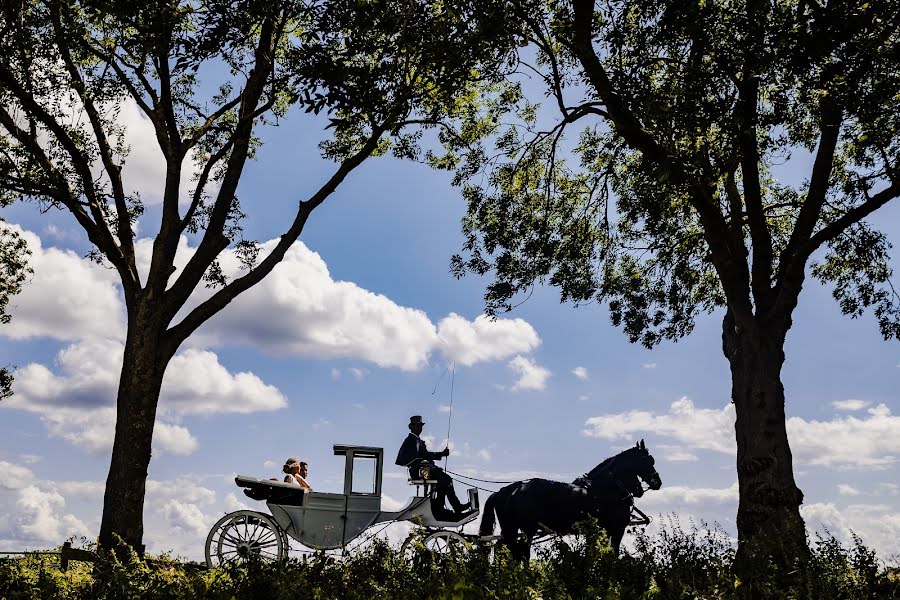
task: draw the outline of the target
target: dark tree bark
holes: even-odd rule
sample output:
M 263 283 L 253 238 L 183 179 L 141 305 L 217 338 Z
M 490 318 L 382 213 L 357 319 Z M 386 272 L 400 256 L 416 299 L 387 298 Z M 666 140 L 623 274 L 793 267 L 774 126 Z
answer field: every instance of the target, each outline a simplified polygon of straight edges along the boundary
M 99 540 L 101 547 L 117 548 L 117 536 L 129 546 L 142 553 L 144 498 L 158 401 L 165 370 L 173 353 L 171 349 L 165 348 L 163 344 L 165 327 L 159 317 L 160 309 L 144 296 L 138 304 L 129 307 L 128 329 L 117 396 L 117 417 L 111 462 L 106 484 Z
M 781 379 L 781 372 L 784 362 L 784 343 L 791 321 L 788 316 L 756 322 L 750 327 L 739 327 L 730 309 L 723 320 L 723 351 L 730 364 L 732 381 L 732 398 L 736 413 L 737 469 L 739 489 L 737 524 L 739 539 L 737 560 L 739 572 L 755 572 L 755 559 L 773 559 L 781 565 L 788 566 L 808 555 L 805 528 L 799 510 L 804 496 L 794 481 L 791 452 L 786 430 L 784 389 Z

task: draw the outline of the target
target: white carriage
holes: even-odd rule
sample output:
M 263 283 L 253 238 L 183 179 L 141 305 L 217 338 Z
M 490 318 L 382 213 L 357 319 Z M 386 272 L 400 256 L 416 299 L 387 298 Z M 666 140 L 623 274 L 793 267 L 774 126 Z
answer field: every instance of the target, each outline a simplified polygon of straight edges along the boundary
M 343 548 L 373 525 L 390 521 L 410 521 L 426 530 L 425 544 L 431 548 L 440 550 L 465 539 L 457 530 L 478 516 L 479 504 L 477 489 L 468 488 L 468 498 L 473 509 L 458 520 L 440 520 L 432 503 L 435 480 L 410 480 L 417 492 L 400 511 L 381 511 L 383 448 L 347 445 L 334 445 L 334 455 L 345 457 L 343 493 L 305 491 L 296 485 L 238 475 L 234 481 L 252 499 L 266 502 L 270 513 L 250 510 L 241 510 L 224 515 L 211 529 L 206 541 L 206 560 L 210 568 L 227 562 L 247 560 L 254 556 L 264 560 L 277 560 L 286 557 L 290 538 L 311 549 L 325 550 Z

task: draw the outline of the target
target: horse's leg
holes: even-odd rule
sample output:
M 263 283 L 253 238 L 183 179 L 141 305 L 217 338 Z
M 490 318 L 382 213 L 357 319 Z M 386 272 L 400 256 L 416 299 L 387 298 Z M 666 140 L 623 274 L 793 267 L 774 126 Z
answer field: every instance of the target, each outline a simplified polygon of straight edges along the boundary
M 496 505 L 495 510 L 497 518 L 501 531 L 501 538 L 500 542 L 506 545 L 513 557 L 517 559 L 520 552 L 518 549 L 519 543 L 518 541 L 519 527 L 515 520 L 510 513 L 507 503 L 503 502 Z
M 530 563 L 531 552 L 534 538 L 536 537 L 538 526 L 536 523 L 531 523 L 522 526 L 524 537 L 521 543 L 520 556 L 521 554 L 521 560 L 527 564 Z
M 630 511 L 617 517 L 615 522 L 611 523 L 607 531 L 612 548 L 616 556 L 619 555 L 621 543 L 630 520 Z

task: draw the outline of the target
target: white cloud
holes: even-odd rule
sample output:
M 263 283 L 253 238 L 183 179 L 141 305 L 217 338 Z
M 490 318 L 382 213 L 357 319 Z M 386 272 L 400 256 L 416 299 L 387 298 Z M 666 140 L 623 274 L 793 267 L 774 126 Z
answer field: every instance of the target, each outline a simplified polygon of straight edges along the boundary
M 200 328 L 190 342 L 196 345 L 217 346 L 227 344 L 245 344 L 267 352 L 319 358 L 354 358 L 367 360 L 380 366 L 414 370 L 425 366 L 429 351 L 437 344 L 437 330 L 423 311 L 398 305 L 385 296 L 363 289 L 351 282 L 333 280 L 324 261 L 298 241 L 287 252 L 282 262 L 261 282 L 234 300 L 229 306 Z M 230 277 L 240 273 L 240 263 L 232 251 L 226 251 L 220 258 L 223 272 Z M 196 291 L 191 304 L 196 304 L 211 291 L 204 288 Z M 264 243 L 263 254 L 271 250 L 275 241 Z
M 282 262 L 264 280 L 239 297 L 199 329 L 188 343 L 196 347 L 214 347 L 233 344 L 252 346 L 266 352 L 320 358 L 355 358 L 369 361 L 379 366 L 413 370 L 424 367 L 434 351 L 463 365 L 502 359 L 533 350 L 541 342 L 533 327 L 521 319 L 491 319 L 481 314 L 472 321 L 452 312 L 436 326 L 422 310 L 400 306 L 383 295 L 372 293 L 351 282 L 334 280 L 320 256 L 298 241 L 288 250 Z M 39 236 L 12 225 L 23 234 L 33 251 L 34 279 L 23 291 L 12 308 L 13 322 L 0 331 L 16 339 L 37 336 L 79 341 L 89 338 L 124 339 L 125 313 L 116 271 L 90 262 L 69 251 L 42 247 Z M 151 260 L 153 239 L 143 237 L 134 243 L 139 274 L 145 278 Z M 243 272 L 234 250 L 226 250 L 219 258 L 224 275 L 232 279 Z M 184 237 L 180 241 L 175 262 L 176 271 L 170 286 L 195 250 Z M 200 285 L 176 321 L 214 292 Z M 347 371 L 358 380 L 368 373 L 366 369 L 352 368 Z M 262 244 L 262 255 L 273 250 L 275 239 Z
M 850 415 L 827 421 L 806 420 L 797 416 L 787 419 L 786 426 L 795 464 L 859 468 L 882 468 L 895 463 L 900 452 L 900 417 L 894 416 L 885 404 L 868 409 L 865 419 Z M 637 410 L 588 418 L 583 431 L 585 435 L 611 440 L 631 439 L 651 433 L 676 440 L 691 449 L 701 449 L 734 455 L 735 451 L 733 405 L 729 404 L 721 409 L 698 409 L 689 398 L 684 397 L 671 404 L 668 413 L 662 414 Z
M 623 413 L 588 418 L 583 434 L 609 440 L 629 440 L 652 432 L 658 435 L 672 438 L 695 449 L 703 449 L 726 453 L 734 453 L 735 444 L 733 431 L 734 421 L 734 410 L 731 404 L 720 410 L 710 409 L 697 409 L 689 398 L 683 397 L 671 404 L 669 413 L 659 415 L 648 411 L 634 410 Z
M 657 367 L 657 363 L 653 362 L 648 362 L 650 363 L 642 363 L 642 368 L 647 369 L 654 369 Z
M 533 327 L 522 319 L 492 319 L 484 315 L 478 316 L 474 321 L 470 321 L 454 313 L 441 320 L 438 326 L 438 346 L 445 357 L 462 365 L 468 366 L 480 362 L 501 360 L 513 355 L 529 352 L 540 344 L 540 339 Z
M 840 495 L 847 496 L 857 496 L 862 495 L 860 491 L 854 487 L 848 484 L 838 484 L 837 488 Z
M 509 362 L 507 366 L 517 374 L 518 379 L 510 389 L 514 391 L 525 390 L 541 390 L 545 389 L 547 380 L 551 375 L 550 371 L 538 365 L 534 361 L 522 356 L 517 356 Z
M 582 366 L 578 366 L 573 369 L 572 372 L 578 379 L 583 380 L 588 380 L 588 373 L 586 368 Z
M 44 491 L 33 484 L 19 491 L 16 503 L 16 513 L 11 517 L 12 531 L 6 533 L 35 545 L 54 546 L 71 536 L 86 536 L 90 533 L 84 522 L 71 514 L 64 514 L 65 500 L 62 495 L 55 491 Z
M 9 490 L 19 490 L 29 485 L 33 481 L 34 476 L 30 469 L 5 461 L 0 461 L 0 487 Z
M 14 386 L 15 395 L 4 402 L 5 406 L 40 413 L 51 434 L 94 452 L 104 452 L 111 448 L 115 421 L 115 401 L 123 350 L 121 342 L 107 339 L 90 339 L 64 348 L 57 355 L 58 375 L 40 364 L 30 364 L 19 370 Z M 275 410 L 286 406 L 286 399 L 276 388 L 265 384 L 252 373 L 231 373 L 219 363 L 214 353 L 189 348 L 172 359 L 163 382 L 157 422 L 154 431 L 154 445 L 156 449 L 178 454 L 188 454 L 196 449 L 198 442 L 185 426 L 171 422 L 187 415 L 225 413 L 246 413 L 264 410 Z
M 895 507 L 882 504 L 852 504 L 840 507 L 831 501 L 801 506 L 800 511 L 809 529 L 816 531 L 826 530 L 846 545 L 852 544 L 852 534 L 856 533 L 865 545 L 875 550 L 879 556 L 885 557 L 900 554 L 900 514 Z
M 671 511 L 680 506 L 713 505 L 737 505 L 738 499 L 738 484 L 736 480 L 732 485 L 726 488 L 705 488 L 689 486 L 669 486 L 664 484 L 659 491 L 648 491 L 640 500 L 642 507 L 645 503 L 649 507 L 660 507 Z
M 172 499 L 165 503 L 162 508 L 163 515 L 171 529 L 177 534 L 191 536 L 197 538 L 205 537 L 208 530 L 208 520 L 198 506 L 192 503 L 186 503 Z
M 219 362 L 215 353 L 189 348 L 172 359 L 166 372 L 161 393 L 160 408 L 164 413 L 180 415 L 198 414 L 235 413 L 243 414 L 260 411 L 276 410 L 287 406 L 287 400 L 276 387 L 266 384 L 255 375 L 248 372 L 231 373 Z
M 123 180 L 127 191 L 139 194 L 146 204 L 158 204 L 162 202 L 166 176 L 166 163 L 161 150 L 152 123 L 132 99 L 127 99 L 118 106 L 116 122 L 124 128 L 126 142 L 130 149 L 122 171 Z M 190 193 L 194 184 L 192 177 L 200 171 L 193 161 L 193 150 L 182 162 L 182 175 L 179 190 L 179 201 L 184 204 L 190 200 Z
M 123 338 L 125 330 L 124 307 L 117 284 L 118 278 L 114 271 L 86 260 L 71 251 L 54 248 L 44 248 L 38 236 L 15 225 L 0 223 L 0 227 L 15 229 L 25 239 L 32 254 L 29 261 L 34 273 L 21 292 L 11 300 L 9 312 L 13 320 L 0 329 L 0 333 L 14 339 L 21 339 L 44 336 L 62 340 L 77 340 L 89 337 Z
M 182 426 L 161 422 L 155 424 L 153 435 L 153 443 L 160 448 L 175 454 L 185 455 L 190 454 L 195 451 L 198 445 L 198 440 L 192 435 L 188 429 Z
M 233 491 L 226 494 L 224 501 L 225 510 L 228 512 L 232 512 L 240 510 L 251 510 L 250 506 L 237 498 L 236 494 Z
M 847 400 L 831 402 L 832 407 L 838 410 L 847 411 L 857 411 L 867 407 L 871 404 L 870 402 L 856 399 L 849 399 Z

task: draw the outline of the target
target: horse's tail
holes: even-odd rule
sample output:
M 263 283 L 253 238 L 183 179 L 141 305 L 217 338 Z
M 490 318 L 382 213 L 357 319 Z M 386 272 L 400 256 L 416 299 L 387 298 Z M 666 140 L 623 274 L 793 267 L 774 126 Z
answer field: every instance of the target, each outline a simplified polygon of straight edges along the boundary
M 505 500 L 509 495 L 513 487 L 518 485 L 518 482 L 506 486 L 491 495 L 486 501 L 482 510 L 482 518 L 479 530 L 479 535 L 484 536 L 492 536 L 496 521 L 496 505 L 498 501 Z

